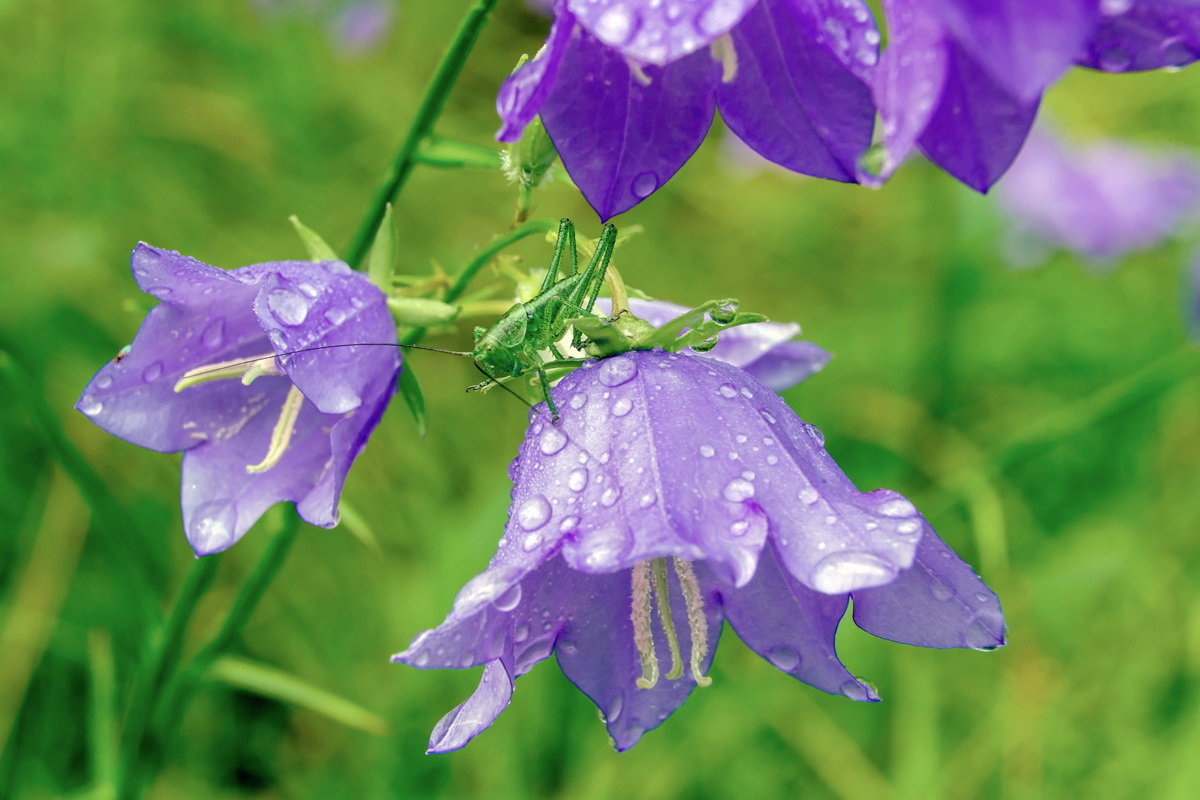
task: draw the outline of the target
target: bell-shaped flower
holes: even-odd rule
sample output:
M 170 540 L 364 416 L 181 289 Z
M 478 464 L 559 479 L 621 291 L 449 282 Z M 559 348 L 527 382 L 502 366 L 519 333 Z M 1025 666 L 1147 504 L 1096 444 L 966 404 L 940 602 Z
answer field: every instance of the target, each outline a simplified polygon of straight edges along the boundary
M 160 301 L 147 316 L 132 344 L 96 374 L 75 406 L 101 428 L 132 443 L 161 452 L 182 452 L 182 511 L 187 537 L 198 556 L 221 551 L 235 543 L 272 504 L 294 500 L 302 519 L 329 528 L 338 522 L 338 501 L 348 470 L 390 402 L 401 363 L 397 348 L 350 346 L 396 342 L 396 331 L 381 291 L 341 262 L 270 262 L 225 271 L 179 254 L 142 244 L 132 254 L 132 270 L 139 287 Z
M 1194 220 L 1200 207 L 1200 164 L 1192 155 L 1177 151 L 1157 152 L 1121 142 L 1101 141 L 1073 148 L 1051 133 L 1037 130 L 997 189 L 997 197 L 1013 224 L 1015 240 L 1024 247 L 1044 245 L 1066 249 L 1098 262 L 1113 260 L 1135 250 L 1151 247 L 1175 233 L 1186 221 Z
M 718 109 L 731 130 L 756 152 L 793 171 L 839 181 L 856 181 L 858 159 L 870 145 L 875 113 L 869 84 L 880 37 L 867 4 L 861 0 L 688 0 L 664 3 L 647 0 L 559 0 L 549 38 L 541 51 L 510 76 L 499 92 L 496 105 L 503 122 L 497 138 L 513 142 L 539 112 L 569 174 L 603 220 L 629 209 L 661 187 L 699 147 Z
M 489 726 L 510 701 L 515 679 L 554 653 L 566 676 L 600 708 L 617 749 L 626 750 L 680 706 L 695 687 L 711 683 L 707 673 L 724 622 L 775 667 L 814 687 L 860 701 L 877 700 L 874 690 L 845 669 L 834 648 L 835 631 L 852 597 L 856 624 L 879 637 L 921 646 L 991 649 L 1004 643 L 1004 620 L 995 594 L 937 536 L 909 501 L 891 491 L 859 492 L 826 452 L 820 432 L 800 420 L 776 394 L 742 370 L 715 359 L 656 351 L 636 351 L 589 364 L 565 377 L 552 391 L 562 417 L 556 425 L 539 405 L 510 473 L 514 482 L 508 526 L 489 567 L 463 587 L 443 625 L 420 634 L 395 660 L 421 668 L 486 667 L 476 692 L 438 724 L 430 741 L 430 752 L 456 750 Z
M 743 369 L 774 391 L 781 392 L 802 382 L 825 367 L 832 355 L 812 342 L 796 339 L 802 330 L 798 324 L 767 321 L 740 325 L 721 332 L 715 347 L 702 355 L 720 360 Z M 688 311 L 687 307 L 666 301 L 629 298 L 628 303 L 631 313 L 658 329 Z M 611 314 L 611 299 L 598 298 L 594 307 L 597 313 Z

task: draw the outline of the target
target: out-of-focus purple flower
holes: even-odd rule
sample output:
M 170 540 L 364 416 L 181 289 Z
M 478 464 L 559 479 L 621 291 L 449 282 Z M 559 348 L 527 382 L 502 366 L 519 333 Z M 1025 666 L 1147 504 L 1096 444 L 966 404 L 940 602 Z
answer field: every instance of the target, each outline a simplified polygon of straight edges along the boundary
M 874 114 L 868 82 L 878 55 L 879 33 L 863 0 L 697 0 L 660 3 L 643 0 L 560 0 L 549 38 L 539 54 L 512 74 L 500 90 L 496 105 L 503 122 L 497 138 L 512 142 L 539 112 L 569 174 L 603 220 L 627 210 L 660 188 L 697 149 L 710 127 L 716 107 L 733 132 L 762 156 L 793 171 L 840 181 L 856 181 L 858 159 L 870 144 Z
M 882 0 L 890 39 L 874 77 L 874 97 L 882 121 L 884 153 L 879 174 L 862 176 L 868 182 L 884 181 L 917 146 L 942 168 L 978 191 L 986 191 L 1005 171 L 1017 155 L 1035 117 L 1040 95 L 1074 63 L 1115 72 L 1183 66 L 1195 60 L 1200 50 L 1200 5 L 1190 0 Z
M 198 556 L 221 551 L 234 544 L 273 503 L 294 500 L 301 516 L 312 524 L 331 528 L 338 521 L 338 501 L 347 472 L 390 401 L 401 363 L 397 350 L 386 347 L 338 347 L 288 355 L 291 351 L 334 345 L 395 342 L 396 332 L 382 292 L 341 262 L 271 262 L 225 271 L 173 252 L 142 244 L 132 253 L 132 271 L 140 288 L 161 301 L 147 316 L 130 348 L 96 374 L 75 406 L 101 428 L 132 443 L 161 452 L 183 452 L 182 505 L 187 538 Z
M 331 21 L 330 34 L 340 52 L 350 54 L 360 54 L 370 51 L 385 38 L 393 25 L 395 14 L 395 4 L 386 0 L 364 0 L 360 2 L 348 3 L 336 11 Z
M 812 342 L 795 340 L 802 330 L 797 323 L 759 322 L 734 327 L 720 333 L 716 347 L 702 355 L 720 360 L 743 369 L 775 392 L 781 392 L 798 384 L 825 367 L 832 355 Z M 665 301 L 630 298 L 628 302 L 631 313 L 656 327 L 661 327 L 690 309 L 686 307 Z M 611 299 L 599 297 L 596 302 L 596 313 L 611 314 Z
M 997 188 L 997 198 L 1014 223 L 1015 233 L 1095 259 L 1114 259 L 1136 249 L 1150 247 L 1174 233 L 1185 220 L 1193 218 L 1200 207 L 1200 165 L 1195 157 L 1181 152 L 1156 153 L 1120 142 L 1098 142 L 1071 149 L 1057 137 L 1042 130 L 1032 135 L 1007 176 Z
M 486 667 L 476 693 L 439 722 L 430 740 L 431 753 L 459 748 L 490 725 L 511 699 L 514 680 L 554 652 L 564 673 L 599 706 L 617 749 L 626 750 L 670 715 L 705 678 L 724 620 L 745 642 L 779 669 L 817 688 L 864 702 L 878 699 L 872 688 L 847 671 L 835 653 L 834 634 L 852 596 L 856 624 L 877 636 L 920 646 L 993 648 L 1004 643 L 1003 617 L 995 594 L 941 541 L 909 501 L 889 490 L 860 493 L 825 451 L 820 431 L 802 422 L 774 393 L 743 371 L 716 359 L 641 350 L 592 363 L 564 378 L 553 391 L 562 416 L 556 425 L 539 405 L 511 473 L 514 483 L 508 526 L 490 566 L 462 589 L 443 625 L 419 635 L 395 660 L 423 668 Z

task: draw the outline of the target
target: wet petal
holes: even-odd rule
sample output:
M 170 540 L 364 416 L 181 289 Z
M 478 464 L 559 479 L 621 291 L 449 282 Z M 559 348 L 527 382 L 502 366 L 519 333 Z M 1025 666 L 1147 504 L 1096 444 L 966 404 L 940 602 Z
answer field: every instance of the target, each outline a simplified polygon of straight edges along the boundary
M 665 65 L 698 51 L 732 29 L 758 0 L 665 0 L 567 0 L 567 8 L 577 16 L 581 25 L 600 41 L 628 57 L 647 64 Z
M 851 26 L 823 14 L 822 3 L 787 0 L 762 0 L 732 33 L 738 64 L 733 81 L 721 84 L 716 92 L 723 119 L 737 136 L 762 156 L 791 170 L 818 177 L 851 182 L 856 181 L 857 160 L 869 145 L 875 116 L 869 87 L 843 60 L 838 49 L 850 49 L 849 39 L 861 40 L 865 32 L 876 30 L 863 8 L 863 23 L 850 18 Z M 873 44 L 857 44 L 849 58 L 857 64 L 874 64 L 877 56 L 878 33 Z
M 446 753 L 462 748 L 473 738 L 490 726 L 511 701 L 513 690 L 513 679 L 501 661 L 495 660 L 487 663 L 477 688 L 469 698 L 450 712 L 439 721 L 431 735 L 427 753 Z
M 1004 621 L 998 598 L 962 559 L 957 556 L 932 530 L 926 530 L 919 544 L 913 566 L 888 585 L 854 592 L 854 620 L 860 628 L 882 638 L 922 647 L 992 649 L 1005 643 Z
M 264 472 L 252 474 L 245 468 L 259 463 L 268 451 L 273 431 L 290 384 L 282 377 L 260 379 L 251 388 L 256 390 L 246 399 L 242 416 L 184 455 L 182 469 L 182 504 L 185 529 L 189 542 L 199 556 L 225 550 L 239 540 L 269 507 L 280 501 L 301 501 L 321 477 L 331 456 L 330 437 L 323 429 L 338 422 L 338 417 L 319 413 L 309 402 L 304 404 L 297 419 L 291 442 L 279 463 Z M 312 524 L 330 527 L 337 522 L 335 516 L 304 517 Z
M 575 23 L 574 15 L 562 10 L 556 17 L 546 42 L 536 55 L 512 73 L 498 91 L 496 107 L 503 124 L 495 136 L 499 141 L 512 142 L 519 139 L 524 129 L 537 115 L 553 87 Z
M 602 44 L 579 27 L 571 36 L 554 88 L 542 108 L 543 121 L 568 173 L 601 218 L 606 220 L 638 204 L 664 184 L 698 148 L 711 125 L 714 112 L 714 93 L 721 67 L 704 52 L 696 53 L 664 68 L 645 66 L 642 76 L 636 75 L 622 55 Z
M 340 262 L 276 262 L 237 269 L 238 274 L 256 278 L 259 288 L 253 309 L 276 352 L 287 353 L 308 348 L 325 348 L 278 358 L 289 378 L 320 411 L 329 414 L 344 414 L 388 391 L 400 367 L 400 350 L 394 346 L 397 334 L 383 293 L 360 274 L 354 272 Z M 362 347 L 341 346 L 364 343 Z
M 1195 61 L 1200 54 L 1200 6 L 1191 0 L 1120 0 L 1101 3 L 1101 8 L 1109 7 L 1112 12 L 1105 14 L 1087 42 L 1080 64 L 1108 72 L 1125 72 L 1185 66 Z
M 814 687 L 833 694 L 842 694 L 859 701 L 877 701 L 874 690 L 847 671 L 837 655 L 835 644 L 836 631 L 848 604 L 848 596 L 822 594 L 803 586 L 784 570 L 772 546 L 764 549 L 754 580 L 742 588 L 721 588 L 720 593 L 725 614 L 732 628 L 744 642 L 775 667 Z
M 1019 100 L 982 69 L 961 46 L 947 43 L 947 75 L 940 101 L 919 140 L 926 155 L 939 166 L 976 190 L 986 192 L 1007 169 L 1019 151 L 1036 115 L 1039 99 Z
M 211 266 L 176 252 L 140 243 L 131 256 L 131 266 L 135 279 L 142 291 L 155 296 L 160 300 L 178 306 L 210 306 L 219 294 L 223 303 L 228 301 L 230 292 L 236 291 L 239 283 L 231 272 Z
M 774 391 L 780 392 L 799 384 L 824 368 L 832 356 L 822 348 L 812 342 L 802 341 L 791 341 L 777 346 L 743 367 L 752 376 Z
M 604 717 L 607 728 L 617 750 L 624 751 L 635 745 L 644 733 L 657 727 L 686 700 L 696 685 L 686 667 L 682 677 L 672 681 L 661 675 L 653 689 L 639 689 L 635 681 L 642 676 L 641 662 L 634 644 L 634 633 L 631 618 L 631 577 L 629 569 L 609 575 L 575 575 L 579 600 L 567 626 L 560 635 L 556 648 L 559 663 L 565 675 L 597 705 Z M 707 654 L 702 667 L 707 671 L 716 648 L 721 628 L 720 609 L 709 582 L 702 579 L 708 635 Z M 687 612 L 675 574 L 672 570 L 669 579 L 672 610 L 685 663 L 692 648 L 689 626 L 679 622 L 687 620 Z M 660 627 L 656 622 L 653 626 L 656 651 L 660 659 L 667 659 L 668 645 Z
M 1100 16 L 1098 0 L 936 0 L 922 0 L 939 15 L 949 32 L 1008 93 L 1023 102 L 1036 102 L 1040 94 L 1066 70 L 1079 53 Z
M 874 97 L 882 121 L 884 160 L 879 176 L 862 176 L 865 181 L 877 183 L 887 179 L 909 155 L 937 109 L 946 82 L 947 56 L 942 25 L 920 0 L 884 0 L 883 5 L 889 24 L 889 43 L 883 54 L 873 83 Z

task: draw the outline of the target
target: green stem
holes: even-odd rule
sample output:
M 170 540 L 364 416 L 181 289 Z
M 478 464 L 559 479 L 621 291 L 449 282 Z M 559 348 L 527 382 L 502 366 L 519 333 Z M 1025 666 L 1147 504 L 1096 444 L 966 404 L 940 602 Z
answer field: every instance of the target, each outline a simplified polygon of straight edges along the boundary
M 190 571 L 170 613 L 154 638 L 142 663 L 139 678 L 133 691 L 121 738 L 122 752 L 118 783 L 118 798 L 130 798 L 138 796 L 137 767 L 146 734 L 163 679 L 178 661 L 185 631 L 201 598 L 215 576 L 218 563 L 217 558 L 200 558 Z
M 390 178 L 378 191 L 367 215 L 356 234 L 350 247 L 347 263 L 356 270 L 365 258 L 389 203 L 393 203 L 405 184 L 417 160 L 418 150 L 423 140 L 430 134 L 467 59 L 498 0 L 477 0 L 475 6 L 468 11 L 447 51 L 443 57 L 427 90 L 411 126 L 396 155 Z
M 525 223 L 496 236 L 468 263 L 442 298 L 444 303 L 452 303 L 462 295 L 478 272 L 484 267 L 499 253 L 519 240 L 538 234 L 544 234 L 559 227 L 557 221 L 546 219 L 537 219 Z M 424 338 L 427 328 L 419 327 L 410 331 L 401 339 L 401 343 L 406 345 L 417 344 Z

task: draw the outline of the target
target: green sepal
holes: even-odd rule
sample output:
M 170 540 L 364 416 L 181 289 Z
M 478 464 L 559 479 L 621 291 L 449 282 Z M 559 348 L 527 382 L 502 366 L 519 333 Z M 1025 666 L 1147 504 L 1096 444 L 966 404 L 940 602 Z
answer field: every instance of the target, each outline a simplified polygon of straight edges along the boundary
M 739 325 L 750 324 L 769 321 L 765 315 L 747 312 L 736 314 L 730 322 L 724 324 L 709 320 L 688 331 L 674 340 L 666 349 L 676 353 L 688 346 L 698 352 L 707 352 L 716 346 L 719 333 Z
M 504 162 L 503 151 L 438 136 L 429 136 L 420 144 L 415 159 L 423 164 L 439 168 L 475 168 L 489 170 L 501 170 Z
M 299 236 L 309 256 L 311 261 L 340 261 L 341 259 L 331 246 L 317 233 L 303 224 L 296 215 L 292 215 L 289 219 Z
M 427 419 L 426 406 L 422 391 L 415 373 L 410 364 L 406 362 L 398 378 L 397 387 L 417 426 L 419 436 L 424 437 L 427 431 Z
M 558 154 L 539 116 L 526 126 L 521 138 L 517 141 L 509 144 L 503 152 L 503 168 L 509 180 L 528 190 L 540 186 L 546 179 L 557 158 Z
M 459 315 L 459 307 L 436 300 L 426 298 L 392 297 L 387 300 L 388 306 L 395 320 L 401 324 L 416 327 L 425 327 L 438 324 L 444 324 L 452 321 Z
M 367 259 L 368 278 L 386 294 L 390 294 L 396 265 L 396 230 L 392 210 L 392 204 L 385 206 L 385 213 L 377 232 Z
M 673 345 L 677 338 L 681 336 L 685 329 L 694 329 L 704 324 L 710 311 L 731 306 L 736 307 L 738 301 L 734 299 L 720 299 L 709 301 L 685 312 L 660 327 L 644 340 L 639 343 L 639 349 L 647 349 L 660 348 L 674 350 Z

